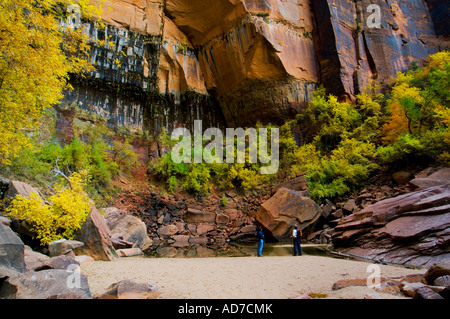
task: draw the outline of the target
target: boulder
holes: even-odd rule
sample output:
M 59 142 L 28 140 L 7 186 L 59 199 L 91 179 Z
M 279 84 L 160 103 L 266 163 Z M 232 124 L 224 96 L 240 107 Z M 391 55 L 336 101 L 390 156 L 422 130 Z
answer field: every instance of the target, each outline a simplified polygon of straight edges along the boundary
M 410 181 L 411 177 L 411 173 L 410 173 L 406 171 L 397 171 L 399 172 L 395 172 L 392 176 L 393 179 L 397 184 L 402 185 L 406 184 Z
M 121 257 L 127 257 L 138 256 L 143 255 L 143 253 L 141 249 L 136 247 L 137 248 L 119 249 L 117 250 L 117 254 Z
M 133 247 L 144 248 L 148 244 L 149 240 L 147 233 L 147 227 L 143 221 L 136 217 L 119 211 L 111 214 L 111 213 L 106 216 L 106 222 L 111 231 L 112 236 L 118 235 L 122 236 L 122 241 L 133 243 Z
M 217 224 L 226 224 L 230 222 L 230 217 L 227 215 L 222 213 L 218 213 L 217 215 L 216 213 L 216 218 L 215 220 Z
M 214 225 L 208 224 L 198 224 L 197 226 L 196 233 L 199 235 L 203 235 L 210 231 L 214 230 L 215 229 Z
M 79 256 L 75 256 L 75 260 L 80 263 L 80 265 L 84 263 L 89 263 L 95 261 L 92 257 L 85 255 L 81 255 Z
M 332 240 L 336 250 L 380 262 L 388 262 L 415 267 L 430 267 L 433 263 L 450 257 L 448 249 L 448 243 L 450 239 L 450 185 L 447 184 L 413 192 L 380 201 L 367 207 L 360 211 L 339 220 L 332 236 Z
M 86 276 L 79 272 L 70 271 L 58 269 L 49 269 L 36 272 L 30 271 L 14 276 L 12 276 L 5 280 L 0 287 L 0 298 L 9 299 L 40 299 L 57 298 L 61 296 L 69 295 L 73 298 L 88 299 L 92 298 Z
M 417 177 L 410 181 L 410 184 L 419 189 L 423 189 L 435 186 L 447 184 L 450 184 L 450 168 L 444 168 L 432 173 L 432 174 L 425 177 Z
M 333 211 L 331 206 L 327 203 L 326 203 L 321 206 L 321 212 L 322 216 L 326 219 L 330 216 L 331 212 Z
M 145 283 L 139 283 L 129 279 L 125 279 L 121 281 L 113 284 L 108 287 L 106 291 L 97 296 L 96 299 L 156 299 L 160 294 L 160 293 L 156 286 L 151 284 Z
M 44 254 L 33 251 L 29 246 L 25 246 L 24 254 L 24 258 L 27 270 L 34 270 L 45 262 L 50 259 L 50 257 Z
M 388 281 L 383 282 L 377 287 L 375 287 L 375 291 L 379 293 L 384 293 L 394 295 L 399 295 L 401 294 L 401 290 L 399 286 L 392 281 L 388 280 Z
M 176 225 L 168 225 L 164 226 L 161 226 L 158 230 L 157 232 L 160 237 L 169 237 L 175 235 L 178 231 L 178 229 Z
M 401 284 L 401 290 L 404 295 L 409 297 L 413 297 L 416 295 L 416 291 L 420 288 L 426 287 L 426 285 L 422 283 L 418 282 L 413 282 L 415 283 L 407 283 Z
M 256 225 L 249 225 L 242 227 L 240 230 L 241 233 L 256 233 L 257 228 Z
M 81 228 L 75 232 L 74 239 L 84 243 L 84 246 L 74 249 L 75 254 L 80 255 L 86 255 L 90 256 L 96 260 L 111 260 L 118 256 L 117 255 L 111 241 L 111 234 L 109 229 L 103 216 L 99 213 L 97 209 L 93 206 L 90 213 Z
M 20 272 L 25 272 L 26 268 L 24 256 L 24 245 L 21 239 L 8 227 L 0 223 L 0 266 L 14 270 Z
M 49 253 L 50 257 L 53 257 L 67 254 L 68 253 L 77 248 L 81 247 L 85 244 L 84 243 L 79 241 L 74 240 L 60 239 L 61 240 L 54 241 L 49 243 L 48 245 Z
M 440 276 L 434 280 L 434 284 L 435 286 L 450 287 L 450 275 L 443 275 L 445 276 Z
M 224 209 L 223 214 L 227 215 L 231 221 L 237 220 L 239 215 L 239 211 L 236 209 Z
M 419 287 L 415 292 L 414 299 L 444 299 L 441 295 L 430 288 L 428 287 Z
M 296 177 L 279 184 L 272 188 L 272 195 L 273 195 L 281 188 L 285 188 L 299 192 L 305 191 L 308 190 L 306 177 L 303 175 Z
M 433 284 L 434 282 L 438 277 L 450 275 L 450 258 L 449 258 L 442 260 L 433 264 L 427 271 L 424 276 L 426 281 L 430 284 Z
M 332 289 L 333 291 L 338 290 L 349 287 L 360 286 L 367 286 L 367 278 L 359 278 L 357 279 L 343 279 L 336 282 L 332 285 Z M 382 277 L 380 279 L 380 284 L 385 282 L 389 279 Z
M 216 214 L 215 213 L 207 212 L 192 208 L 188 208 L 187 212 L 186 213 L 183 218 L 185 222 L 190 223 L 214 223 L 216 218 Z
M 33 193 L 37 194 L 39 198 L 43 201 L 40 196 L 40 191 L 26 183 L 18 181 L 11 181 L 9 185 L 8 190 L 4 193 L 4 197 L 7 201 L 7 203 L 12 200 L 15 196 L 20 195 L 24 197 L 29 197 Z
M 344 213 L 343 215 L 343 210 L 341 209 L 339 209 L 330 214 L 335 218 L 339 218 L 343 217 Z
M 0 266 L 0 290 L 1 288 L 1 283 L 8 278 L 20 275 L 20 272 L 18 272 L 10 268 L 7 268 L 1 265 Z M 0 295 L 0 299 L 2 298 Z
M 355 212 L 358 210 L 358 205 L 357 207 L 355 199 L 351 199 L 346 202 L 345 203 L 342 208 L 346 211 L 350 213 Z
M 122 234 L 112 234 L 111 239 L 112 244 L 115 249 L 124 249 L 133 247 L 133 243 L 131 242 L 125 241 Z
M 277 239 L 283 239 L 288 238 L 293 227 L 296 223 L 303 231 L 305 236 L 309 235 L 310 230 L 306 230 L 317 221 L 321 214 L 320 208 L 312 199 L 303 196 L 297 192 L 286 188 L 280 188 L 272 197 L 261 205 L 255 215 L 256 224 L 261 225 L 265 230 L 266 234 Z
M 2 216 L 0 216 L 0 223 L 8 227 L 12 226 L 11 225 L 11 220 L 9 218 Z
M 61 256 L 52 257 L 46 260 L 39 266 L 35 268 L 35 271 L 40 271 L 50 269 L 61 269 L 65 270 L 69 269 L 69 266 L 74 265 L 79 266 L 80 264 L 79 262 L 74 259 L 70 257 L 65 255 L 61 255 Z

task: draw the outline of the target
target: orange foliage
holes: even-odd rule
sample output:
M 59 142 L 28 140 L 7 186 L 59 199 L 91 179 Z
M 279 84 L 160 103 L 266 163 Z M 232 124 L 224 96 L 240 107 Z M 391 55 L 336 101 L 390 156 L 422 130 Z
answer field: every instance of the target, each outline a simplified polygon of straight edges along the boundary
M 385 145 L 392 144 L 396 141 L 399 136 L 409 132 L 408 127 L 408 120 L 404 111 L 400 103 L 396 102 L 390 105 L 391 115 L 387 123 L 383 125 L 382 130 L 383 135 L 382 140 Z

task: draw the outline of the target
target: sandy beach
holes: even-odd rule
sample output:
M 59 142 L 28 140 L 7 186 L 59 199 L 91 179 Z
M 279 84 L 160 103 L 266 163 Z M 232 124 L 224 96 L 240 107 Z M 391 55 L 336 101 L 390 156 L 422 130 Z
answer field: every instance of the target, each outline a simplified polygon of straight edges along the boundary
M 106 290 L 109 285 L 124 279 L 132 279 L 136 281 L 156 284 L 161 292 L 159 299 L 209 299 L 213 298 L 224 299 L 281 299 L 294 298 L 300 295 L 314 293 L 327 295 L 327 298 L 338 298 L 361 299 L 370 294 L 375 294 L 374 290 L 367 287 L 350 287 L 335 291 L 331 289 L 335 282 L 344 279 L 367 278 L 371 273 L 367 272 L 368 262 L 357 261 L 315 256 L 304 256 L 298 257 L 290 256 L 276 257 L 227 257 L 205 258 L 152 258 L 138 257 L 122 258 L 111 262 L 99 261 L 83 264 L 80 269 L 88 278 L 91 292 L 94 296 Z M 424 273 L 424 269 L 420 270 L 388 265 L 380 265 L 382 277 L 391 277 L 411 274 Z M 375 293 L 383 298 L 404 298 L 389 294 Z

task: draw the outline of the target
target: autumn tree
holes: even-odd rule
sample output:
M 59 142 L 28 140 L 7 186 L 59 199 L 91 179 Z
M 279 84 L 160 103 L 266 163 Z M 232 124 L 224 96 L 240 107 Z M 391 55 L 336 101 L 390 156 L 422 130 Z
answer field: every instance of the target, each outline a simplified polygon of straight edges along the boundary
M 89 16 L 94 13 L 98 12 L 95 7 L 89 4 L 89 0 L 19 0 L 2 0 L 0 4 L 0 165 L 8 165 L 21 149 L 32 146 L 28 138 L 32 132 L 39 128 L 38 121 L 44 110 L 59 103 L 63 90 L 71 87 L 68 83 L 69 75 L 75 73 L 81 73 L 92 69 L 88 59 L 89 46 L 87 37 L 80 28 L 67 26 L 67 17 L 74 13 L 66 13 L 69 5 L 76 6 L 82 15 Z

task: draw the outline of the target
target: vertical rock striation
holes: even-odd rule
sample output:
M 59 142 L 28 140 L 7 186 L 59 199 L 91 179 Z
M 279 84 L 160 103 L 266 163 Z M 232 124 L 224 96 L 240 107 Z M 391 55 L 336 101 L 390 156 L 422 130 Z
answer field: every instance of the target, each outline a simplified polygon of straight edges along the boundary
M 422 62 L 430 55 L 438 51 L 436 36 L 426 3 L 422 0 L 407 1 L 403 0 L 382 1 L 364 0 L 360 1 L 346 0 L 329 1 L 325 0 L 312 1 L 317 23 L 317 42 L 316 46 L 321 68 L 321 81 L 329 91 L 343 99 L 351 99 L 366 86 L 373 79 L 381 82 L 386 81 L 397 73 L 406 71 L 413 61 Z M 367 10 L 371 4 L 378 5 L 381 11 L 380 27 L 371 27 L 368 21 L 372 22 L 372 15 L 375 11 Z
M 428 55 L 444 48 L 446 41 L 439 41 L 439 36 L 448 36 L 447 7 L 443 2 L 431 0 L 333 0 L 211 0 L 206 3 L 202 0 L 107 0 L 103 6 L 102 20 L 107 26 L 99 30 L 92 21 L 85 23 L 84 28 L 91 38 L 93 44 L 91 58 L 97 69 L 85 79 L 73 79 L 74 90 L 66 93 L 66 103 L 75 103 L 107 118 L 110 125 L 135 127 L 157 133 L 163 126 L 169 131 L 178 126 L 192 127 L 193 120 L 202 119 L 207 127 L 250 126 L 257 122 L 278 124 L 302 111 L 320 83 L 342 100 L 352 100 L 373 79 L 385 83 L 399 71 L 406 71 L 412 62 L 423 62 Z M 380 28 L 368 24 L 374 12 L 367 9 L 374 4 L 380 7 Z
M 221 111 L 216 99 L 207 93 L 198 60 L 188 39 L 164 13 L 164 1 L 137 0 L 129 1 L 110 1 L 103 3 L 102 21 L 106 27 L 100 28 L 90 20 L 83 25 L 84 30 L 89 36 L 92 44 L 91 53 L 91 60 L 97 69 L 88 74 L 87 78 L 73 78 L 71 83 L 75 90 L 66 92 L 65 104 L 76 104 L 82 108 L 105 117 L 110 125 L 115 127 L 124 126 L 147 130 L 155 136 L 163 126 L 169 131 L 180 125 L 192 126 L 194 119 L 201 119 L 211 126 L 223 127 L 225 122 Z

